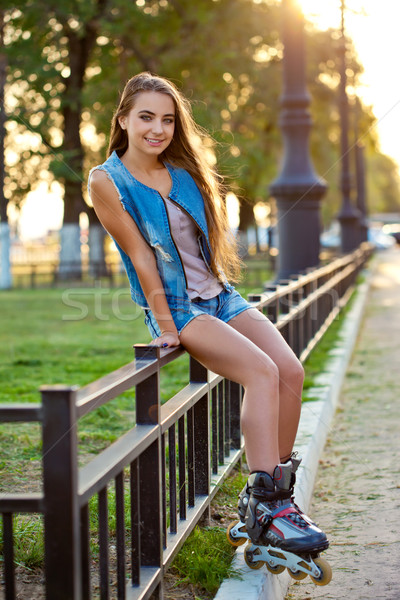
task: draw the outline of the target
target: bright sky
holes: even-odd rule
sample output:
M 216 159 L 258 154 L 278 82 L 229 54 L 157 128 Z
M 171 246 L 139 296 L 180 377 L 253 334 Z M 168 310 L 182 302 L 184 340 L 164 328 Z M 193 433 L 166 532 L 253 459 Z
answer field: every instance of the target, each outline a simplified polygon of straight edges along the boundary
M 368 104 L 372 105 L 374 113 L 378 121 L 377 126 L 381 143 L 381 151 L 392 156 L 400 166 L 400 147 L 398 133 L 400 129 L 400 80 L 397 70 L 397 60 L 400 55 L 400 36 L 399 32 L 400 14 L 400 3 L 396 0 L 345 0 L 345 27 L 354 44 L 365 71 L 362 77 L 362 87 L 357 90 L 358 95 Z M 340 0 L 299 0 L 305 16 L 321 29 L 332 27 L 340 28 Z
M 399 141 L 400 121 L 400 80 L 397 69 L 397 60 L 400 55 L 400 3 L 396 0 L 346 0 L 346 30 L 353 40 L 365 70 L 362 80 L 362 87 L 356 91 L 364 101 L 373 106 L 374 113 L 378 120 L 377 124 L 381 145 L 381 151 L 393 157 L 400 166 L 400 145 Z M 44 235 L 48 229 L 58 229 L 62 222 L 62 204 L 59 191 L 53 188 L 53 195 L 48 195 L 42 187 L 28 196 L 20 217 L 19 230 L 24 239 Z M 306 17 L 322 29 L 330 27 L 340 28 L 340 0 L 298 0 Z

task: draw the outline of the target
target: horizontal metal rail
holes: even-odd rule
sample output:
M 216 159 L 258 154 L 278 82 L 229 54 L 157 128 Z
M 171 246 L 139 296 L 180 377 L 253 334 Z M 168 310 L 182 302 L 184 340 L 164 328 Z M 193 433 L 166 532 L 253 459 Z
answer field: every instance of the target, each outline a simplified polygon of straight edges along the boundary
M 138 361 L 136 360 L 79 389 L 77 395 L 77 414 L 79 418 L 110 401 L 120 394 L 128 390 L 147 379 L 159 369 L 185 353 L 185 350 L 181 347 L 164 349 L 162 353 L 159 353 L 156 359 L 150 357 L 150 349 L 151 347 L 143 344 L 134 346 L 143 349 L 143 354 Z M 146 361 L 146 353 L 149 353 L 149 359 Z
M 43 512 L 44 504 L 44 496 L 40 493 L 0 493 L 0 513 L 39 513 Z
M 136 426 L 113 443 L 99 454 L 90 462 L 79 470 L 78 477 L 78 493 L 82 507 L 91 497 L 102 489 L 127 466 L 141 455 L 158 437 L 158 427 L 150 425 Z
M 42 404 L 14 403 L 0 403 L 0 422 L 42 422 Z

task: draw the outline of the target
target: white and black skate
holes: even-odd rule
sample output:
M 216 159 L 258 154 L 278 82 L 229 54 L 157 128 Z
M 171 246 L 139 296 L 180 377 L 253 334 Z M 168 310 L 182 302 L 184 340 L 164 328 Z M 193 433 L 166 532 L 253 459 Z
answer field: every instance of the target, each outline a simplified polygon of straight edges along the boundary
M 227 532 L 228 541 L 233 545 L 238 546 L 248 541 L 244 556 L 249 567 L 257 569 L 266 564 L 269 571 L 279 575 L 286 567 L 294 579 L 302 579 L 308 575 L 318 585 L 326 585 L 331 579 L 332 574 L 329 564 L 323 559 L 319 558 L 319 553 L 328 548 L 329 544 L 325 534 L 295 504 L 292 497 L 294 481 L 292 464 L 286 463 L 276 466 L 273 477 L 266 473 L 259 472 L 251 474 L 239 500 L 239 513 L 241 520 L 230 525 Z M 245 514 L 243 509 L 247 503 Z

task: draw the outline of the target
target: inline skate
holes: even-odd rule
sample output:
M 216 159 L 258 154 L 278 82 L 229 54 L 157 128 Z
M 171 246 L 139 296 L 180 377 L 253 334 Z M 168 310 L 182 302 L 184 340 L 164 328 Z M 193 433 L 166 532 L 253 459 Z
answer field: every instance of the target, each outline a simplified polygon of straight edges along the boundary
M 236 521 L 230 524 L 227 531 L 227 536 L 231 545 L 236 546 L 240 546 L 250 539 L 246 531 L 245 520 L 250 494 L 249 478 L 239 495 L 238 504 L 238 513 L 240 521 Z M 297 452 L 292 452 L 288 460 L 283 463 L 284 465 L 291 464 L 291 488 L 294 487 L 296 480 L 296 472 L 303 459 L 298 456 Z
M 272 476 L 263 472 L 255 472 L 249 476 L 248 481 L 239 498 L 239 522 L 232 523 L 227 532 L 228 541 L 233 545 L 238 546 L 248 541 L 244 554 L 247 565 L 253 569 L 260 569 L 265 563 L 270 573 L 279 574 L 287 568 L 292 578 L 300 580 L 309 575 L 316 585 L 325 585 L 330 582 L 332 574 L 329 564 L 319 556 L 320 552 L 328 548 L 329 544 L 325 534 L 300 510 L 293 500 L 293 489 L 297 465 L 289 461 L 276 467 Z

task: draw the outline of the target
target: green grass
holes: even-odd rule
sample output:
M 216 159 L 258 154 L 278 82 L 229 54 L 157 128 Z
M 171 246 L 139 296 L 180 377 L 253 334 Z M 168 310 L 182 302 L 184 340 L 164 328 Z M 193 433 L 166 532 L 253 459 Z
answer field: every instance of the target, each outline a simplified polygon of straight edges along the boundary
M 132 302 L 125 290 L 119 289 L 44 289 L 0 292 L 2 315 L 0 327 L 0 402 L 40 402 L 39 387 L 43 384 L 84 385 L 134 360 L 133 343 L 149 343 L 151 338 L 143 321 L 142 311 Z M 79 422 L 79 442 L 85 446 L 85 451 L 93 452 L 113 441 L 134 424 L 134 390 L 126 392 L 113 401 L 86 416 Z M 184 356 L 164 368 L 161 375 L 162 402 L 166 400 L 188 381 L 188 357 Z M 0 428 L 0 442 L 5 452 L 4 458 L 8 457 L 8 449 L 15 455 L 15 441 L 23 437 L 23 431 L 29 431 L 26 426 L 8 427 L 5 433 L 4 426 Z M 41 443 L 34 442 L 37 459 Z M 25 442 L 21 444 L 21 452 L 26 452 Z M 26 442 L 31 446 L 29 433 Z
M 133 344 L 150 342 L 150 336 L 143 320 L 143 314 L 132 302 L 125 289 L 95 289 L 70 288 L 62 289 L 13 290 L 0 292 L 2 318 L 0 324 L 0 402 L 41 402 L 38 389 L 43 384 L 84 385 L 132 361 L 134 357 Z M 0 426 L 0 442 L 2 450 L 0 461 L 0 492 L 41 491 L 41 431 L 38 423 L 7 423 Z M 130 390 L 79 420 L 78 433 L 81 465 L 134 425 L 135 390 Z M 37 567 L 43 561 L 43 525 L 40 517 L 17 515 L 14 520 L 15 552 L 17 562 L 29 569 Z M 161 401 L 166 401 L 188 382 L 188 356 L 183 356 L 161 370 Z M 109 504 L 110 536 L 113 535 L 115 519 L 115 493 L 111 485 L 108 492 Z M 95 537 L 97 527 L 97 497 L 90 500 L 91 531 Z M 95 557 L 97 545 L 92 542 L 92 552 Z
M 210 594 L 215 594 L 225 577 L 234 575 L 231 563 L 233 554 L 235 549 L 227 543 L 225 529 L 217 526 L 201 528 L 197 526 L 192 533 L 186 542 L 184 548 L 178 554 L 173 564 L 173 568 L 177 571 L 180 577 L 180 585 L 187 583 L 193 584 L 203 589 Z
M 213 594 L 217 591 L 218 587 L 224 578 L 238 575 L 230 571 L 228 558 L 224 557 L 227 562 L 221 560 L 221 569 L 219 569 L 220 558 L 218 549 L 213 555 L 213 548 L 217 546 L 216 538 L 221 533 L 221 542 L 225 544 L 225 528 L 222 533 L 215 530 L 201 529 L 197 528 L 189 538 L 187 542 L 174 562 L 173 567 L 178 569 L 182 583 L 190 582 Z M 304 388 L 303 401 L 313 400 L 313 396 L 308 396 L 307 392 L 318 385 L 317 376 L 322 373 L 331 357 L 332 351 L 340 340 L 340 331 L 345 317 L 351 307 L 356 295 L 354 293 L 349 302 L 334 321 L 311 353 L 304 366 L 306 375 Z M 246 477 L 243 473 L 239 473 L 236 478 L 229 478 L 222 488 L 218 501 L 227 506 L 236 507 L 237 497 L 245 482 Z M 210 570 L 215 572 L 216 579 L 209 580 L 207 574 L 203 569 L 209 559 Z M 204 563 L 196 548 L 201 545 L 201 553 L 206 557 Z M 231 550 L 231 555 L 235 552 Z
M 345 317 L 350 309 L 355 298 L 354 292 L 349 301 L 329 327 L 321 339 L 312 351 L 310 355 L 304 363 L 305 377 L 303 391 L 303 402 L 307 401 L 311 401 L 315 399 L 315 395 L 313 395 L 311 390 L 324 385 L 323 383 L 318 381 L 318 376 L 325 370 L 335 348 L 340 340 L 340 331 Z
M 189 583 L 196 587 L 198 595 L 198 600 L 204 600 L 214 596 L 223 580 L 228 577 L 241 577 L 232 567 L 232 559 L 236 549 L 227 542 L 226 535 L 226 527 L 233 519 L 228 518 L 231 513 L 236 514 L 237 498 L 247 479 L 247 474 L 237 470 L 221 484 L 214 500 L 211 505 L 211 515 L 220 518 L 224 518 L 224 526 L 197 526 L 188 538 L 184 545 L 173 561 L 170 571 L 176 578 L 176 588 L 181 588 Z
M 133 343 L 149 343 L 150 338 L 141 313 L 132 302 L 124 289 L 44 289 L 0 292 L 2 316 L 0 324 L 0 402 L 40 402 L 39 385 L 60 383 L 82 386 L 133 360 Z M 190 582 L 210 598 L 225 577 L 234 575 L 231 570 L 231 559 L 234 549 L 226 542 L 225 531 L 225 527 L 196 528 L 176 558 L 173 567 L 181 582 Z M 23 491 L 29 488 L 35 480 L 40 480 L 41 444 L 39 424 L 13 424 L 0 425 L 0 442 L 2 449 L 0 464 L 0 491 Z M 134 424 L 134 391 L 129 391 L 80 420 L 78 433 L 81 461 L 87 461 L 87 455 L 96 453 L 116 439 Z M 16 515 L 14 526 L 16 545 L 16 561 L 30 569 L 41 566 L 43 558 L 42 518 Z M 337 339 L 342 321 L 342 316 L 334 322 L 306 362 L 305 400 L 310 388 L 315 386 L 315 376 L 322 372 Z M 167 400 L 188 381 L 188 356 L 183 356 L 163 369 L 161 379 L 162 401 Z M 240 474 L 224 483 L 216 497 L 216 502 L 235 511 L 237 496 L 244 483 L 245 476 Z M 115 518 L 115 493 L 109 488 L 110 533 L 112 537 Z M 95 497 L 90 503 L 91 530 L 96 536 L 97 518 L 97 501 Z M 244 282 L 238 289 L 244 294 L 261 291 L 259 287 Z M 96 542 L 90 545 L 96 558 Z
M 43 566 L 44 552 L 43 518 L 39 515 L 20 515 L 14 515 L 13 531 L 14 533 L 14 556 L 15 564 L 20 565 L 29 571 L 32 571 Z M 2 552 L 2 520 L 0 526 L 0 552 Z
M 149 341 L 149 336 L 139 311 L 126 294 L 118 290 L 70 288 L 65 290 L 45 289 L 1 292 L 0 299 L 2 308 L 0 362 L 1 401 L 38 401 L 37 390 L 42 383 L 59 383 L 83 385 L 132 360 L 133 356 L 132 343 Z

